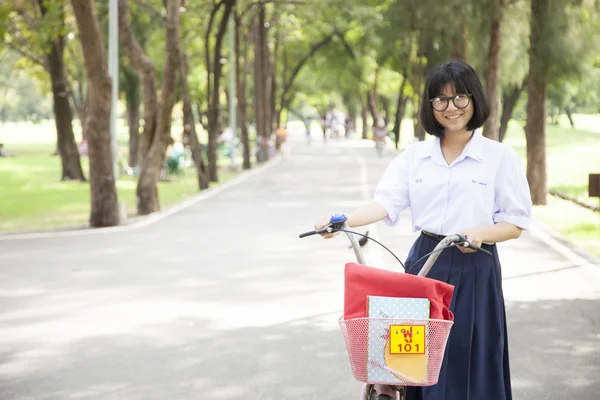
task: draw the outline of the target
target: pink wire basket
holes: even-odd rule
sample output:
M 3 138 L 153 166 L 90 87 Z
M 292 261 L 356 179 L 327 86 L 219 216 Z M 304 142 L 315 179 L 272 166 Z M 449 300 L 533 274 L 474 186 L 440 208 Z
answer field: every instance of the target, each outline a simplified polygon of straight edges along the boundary
M 426 319 L 368 318 L 359 318 L 346 320 L 340 318 L 339 323 L 345 342 L 354 377 L 359 381 L 372 384 L 380 384 L 404 386 L 429 386 L 437 383 L 446 345 L 453 322 L 444 320 Z

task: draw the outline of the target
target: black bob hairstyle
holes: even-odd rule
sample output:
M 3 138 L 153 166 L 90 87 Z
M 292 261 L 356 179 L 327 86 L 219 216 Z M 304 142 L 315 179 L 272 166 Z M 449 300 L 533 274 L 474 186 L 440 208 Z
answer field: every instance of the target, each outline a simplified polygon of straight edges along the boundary
M 425 131 L 440 138 L 444 136 L 444 129 L 435 119 L 433 107 L 430 100 L 440 95 L 445 86 L 449 84 L 454 86 L 457 94 L 471 94 L 471 100 L 474 110 L 473 115 L 467 126 L 467 130 L 472 131 L 482 126 L 488 118 L 490 111 L 489 103 L 486 97 L 480 80 L 477 74 L 473 68 L 467 64 L 461 61 L 452 61 L 440 64 L 433 68 L 428 75 L 425 85 L 420 107 L 419 116 L 421 123 Z

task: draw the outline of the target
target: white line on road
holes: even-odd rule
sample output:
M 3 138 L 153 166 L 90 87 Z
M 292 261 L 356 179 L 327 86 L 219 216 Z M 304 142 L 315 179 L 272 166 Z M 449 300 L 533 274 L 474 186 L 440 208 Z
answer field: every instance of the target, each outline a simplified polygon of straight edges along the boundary
M 353 153 L 360 166 L 362 196 L 364 201 L 369 201 L 372 197 L 368 184 L 368 169 L 363 157 L 356 153 Z M 365 262 L 369 265 L 384 265 L 382 251 L 379 245 L 370 245 L 367 251 L 363 250 L 363 253 L 368 253 L 368 257 L 365 257 Z M 380 242 L 380 238 L 377 224 L 374 223 L 366 226 L 369 232 L 369 236 Z
M 232 187 L 257 174 L 263 172 L 276 165 L 281 161 L 281 157 L 278 156 L 267 164 L 243 173 L 237 177 L 216 187 L 208 189 L 173 206 L 141 218 L 137 221 L 127 225 L 113 227 L 81 229 L 76 230 L 13 234 L 9 234 L 0 236 L 0 241 L 53 238 L 113 233 L 130 231 L 146 227 L 195 204 L 199 202 L 210 198 Z

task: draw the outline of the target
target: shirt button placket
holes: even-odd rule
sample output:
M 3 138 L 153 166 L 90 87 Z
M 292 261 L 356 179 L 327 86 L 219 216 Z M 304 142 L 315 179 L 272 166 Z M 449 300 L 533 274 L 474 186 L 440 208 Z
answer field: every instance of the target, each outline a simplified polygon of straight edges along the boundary
M 446 176 L 446 181 L 447 183 L 445 187 L 445 203 L 443 213 L 443 218 L 440 224 L 440 229 L 439 234 L 444 235 L 444 227 L 446 220 L 448 210 L 449 200 L 450 188 L 452 177 L 452 170 L 451 166 L 446 166 L 444 172 Z

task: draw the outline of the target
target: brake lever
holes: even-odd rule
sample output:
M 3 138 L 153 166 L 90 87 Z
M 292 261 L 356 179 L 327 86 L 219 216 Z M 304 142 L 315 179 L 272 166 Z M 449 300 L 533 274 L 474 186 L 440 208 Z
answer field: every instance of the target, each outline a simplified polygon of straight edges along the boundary
M 461 246 L 475 250 L 479 252 L 481 252 L 489 256 L 493 256 L 491 252 L 481 247 L 476 246 L 470 243 L 465 236 L 461 235 L 456 235 L 459 237 L 459 240 L 456 244 Z

